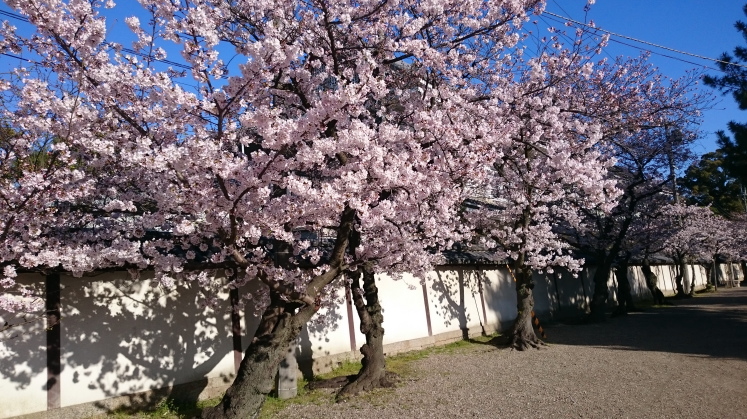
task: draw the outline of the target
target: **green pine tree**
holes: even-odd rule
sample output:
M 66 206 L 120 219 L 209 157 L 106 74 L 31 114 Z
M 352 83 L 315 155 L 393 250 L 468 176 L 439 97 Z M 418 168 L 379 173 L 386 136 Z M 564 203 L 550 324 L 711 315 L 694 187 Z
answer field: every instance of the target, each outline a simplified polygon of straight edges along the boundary
M 719 58 L 723 61 L 718 63 L 719 68 L 723 74 L 718 76 L 704 76 L 705 84 L 717 89 L 723 94 L 731 94 L 741 110 L 747 110 L 747 47 L 738 46 L 733 49 L 733 55 L 725 53 Z M 727 135 L 724 131 L 719 131 L 717 140 L 723 155 L 722 168 L 727 174 L 735 179 L 743 186 L 747 186 L 747 124 L 732 121 L 728 125 L 731 136 Z M 742 34 L 747 44 L 747 23 L 738 20 L 734 27 Z M 742 10 L 747 16 L 747 4 Z

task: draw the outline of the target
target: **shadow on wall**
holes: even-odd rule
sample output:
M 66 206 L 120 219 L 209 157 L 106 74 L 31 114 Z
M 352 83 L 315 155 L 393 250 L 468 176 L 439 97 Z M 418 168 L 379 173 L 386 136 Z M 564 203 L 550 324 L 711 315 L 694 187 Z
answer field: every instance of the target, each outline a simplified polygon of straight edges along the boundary
M 592 276 L 587 269 L 584 269 L 575 276 L 570 272 L 563 270 L 559 270 L 552 274 L 549 274 L 556 294 L 557 310 L 554 317 L 560 319 L 576 317 L 587 313 L 589 309 L 589 298 L 591 295 L 591 288 L 587 285 L 591 280 Z
M 484 272 L 488 277 L 483 285 L 483 293 L 488 313 L 488 319 L 494 316 L 497 327 L 501 330 L 505 330 L 512 326 L 517 316 L 517 309 L 516 286 L 511 274 L 507 268 L 495 268 Z
M 611 319 L 607 322 L 599 324 L 571 325 L 557 325 L 549 327 L 550 342 L 556 344 L 605 347 L 610 349 L 650 351 L 685 354 L 689 355 L 747 360 L 747 288 L 731 288 L 685 300 L 679 300 L 674 307 L 653 308 L 641 313 L 635 313 Z
M 487 334 L 488 322 L 484 294 L 486 286 L 491 282 L 486 270 L 474 269 L 467 269 L 460 267 L 448 267 L 436 268 L 435 276 L 431 282 L 430 287 L 437 300 L 430 302 L 433 309 L 431 316 L 434 321 L 441 321 L 445 329 L 452 329 L 455 322 L 461 331 L 463 339 L 469 339 L 469 330 L 478 327 L 483 335 Z
M 46 380 L 46 318 L 43 312 L 35 313 L 9 313 L 0 311 L 0 343 L 0 380 L 10 380 L 13 384 L 12 391 L 21 392 L 32 390 L 30 386 L 40 385 L 39 378 L 42 374 Z M 36 275 L 21 275 L 16 279 L 20 282 L 31 287 L 33 295 L 42 300 L 44 299 L 44 278 Z
M 339 352 L 346 352 L 350 350 L 348 316 L 343 314 L 343 310 L 347 310 L 346 291 L 343 279 L 338 279 L 326 287 L 323 292 L 325 296 L 322 307 L 302 329 L 295 347 L 295 356 L 299 371 L 306 380 L 312 380 L 315 373 L 314 358 L 322 357 Z M 321 370 L 328 369 L 329 365 L 325 366 L 317 365 L 316 367 Z M 357 315 L 353 307 L 351 315 L 357 319 Z M 363 342 L 359 342 L 358 346 L 361 346 Z
M 206 386 L 210 375 L 221 377 L 226 384 L 230 381 L 232 372 L 230 307 L 227 293 L 218 294 L 220 307 L 214 309 L 202 306 L 201 286 L 193 282 L 182 282 L 169 289 L 146 277 L 136 281 L 129 279 L 128 273 L 118 273 L 92 279 L 63 277 L 62 303 L 63 313 L 62 346 L 62 388 L 63 406 L 99 400 L 116 396 L 127 395 L 131 409 L 118 410 L 124 413 L 152 406 L 166 397 L 187 404 L 194 402 Z M 169 389 L 162 388 L 183 383 L 191 384 Z M 142 391 L 164 389 L 146 393 Z

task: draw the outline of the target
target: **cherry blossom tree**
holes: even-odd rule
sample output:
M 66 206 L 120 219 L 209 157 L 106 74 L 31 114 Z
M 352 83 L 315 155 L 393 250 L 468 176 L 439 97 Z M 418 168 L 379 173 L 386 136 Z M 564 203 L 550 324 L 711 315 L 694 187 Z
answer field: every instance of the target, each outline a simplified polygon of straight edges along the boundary
M 27 37 L 6 23 L 0 36 L 2 52 L 28 54 L 36 63 L 3 79 L 4 119 L 14 134 L 0 157 L 19 166 L 42 149 L 49 155 L 43 166 L 2 177 L 2 241 L 3 287 L 12 288 L 18 270 L 67 271 L 77 275 L 109 269 L 152 270 L 166 287 L 181 279 L 210 282 L 206 269 L 226 269 L 232 288 L 253 280 L 265 284 L 262 292 L 252 296 L 264 310 L 260 327 L 245 354 L 235 380 L 218 407 L 205 411 L 205 417 L 239 417 L 256 415 L 286 348 L 325 302 L 329 284 L 341 273 L 372 262 L 377 272 L 422 274 L 428 267 L 432 250 L 447 247 L 454 238 L 456 213 L 464 194 L 453 180 L 473 174 L 476 165 L 510 136 L 500 125 L 479 125 L 489 106 L 475 99 L 486 89 L 471 74 L 489 71 L 520 38 L 516 31 L 531 11 L 542 8 L 541 0 L 401 2 L 253 1 L 141 1 L 150 19 L 126 18 L 135 40 L 129 48 L 108 39 L 106 9 L 115 3 L 83 0 L 8 1 L 8 5 L 28 17 L 36 32 Z M 328 232 L 332 241 L 314 245 L 303 234 L 311 230 Z M 422 87 L 413 90 L 396 67 L 405 66 Z M 169 69 L 164 61 L 176 50 L 183 65 Z M 395 95 L 398 103 L 387 106 L 389 96 Z
M 580 269 L 581 263 L 555 229 L 560 219 L 581 229 L 579 207 L 605 212 L 607 203 L 616 195 L 614 184 L 605 180 L 606 169 L 612 163 L 598 148 L 601 132 L 599 123 L 577 112 L 582 105 L 574 100 L 587 96 L 578 94 L 595 72 L 594 63 L 585 55 L 557 44 L 538 56 L 527 60 L 525 70 L 517 80 L 501 91 L 501 99 L 507 106 L 500 108 L 501 117 L 495 119 L 496 123 L 509 124 L 513 127 L 511 142 L 497 145 L 500 156 L 494 163 L 488 179 L 493 207 L 468 214 L 478 233 L 489 247 L 510 260 L 516 285 L 518 315 L 510 332 L 510 345 L 518 351 L 542 345 L 532 326 L 533 294 L 532 273 L 536 271 L 552 272 L 553 268 L 564 267 L 574 271 Z
M 672 167 L 689 158 L 689 145 L 698 136 L 696 128 L 701 110 L 709 106 L 710 96 L 700 93 L 697 88 L 698 75 L 692 74 L 677 80 L 666 80 L 642 58 L 618 60 L 613 64 L 616 68 L 601 75 L 596 81 L 600 98 L 588 110 L 588 114 L 602 123 L 603 142 L 607 154 L 616 159 L 616 164 L 609 172 L 609 178 L 615 181 L 622 192 L 609 215 L 595 211 L 585 211 L 587 229 L 568 235 L 574 246 L 593 256 L 596 269 L 594 276 L 594 291 L 591 307 L 593 319 L 602 319 L 609 298 L 607 283 L 611 268 L 630 256 L 630 249 L 635 246 L 628 235 L 645 202 L 658 199 L 667 190 L 673 190 Z
M 692 263 L 698 261 L 708 261 L 713 263 L 705 263 L 708 278 L 712 272 L 712 268 L 720 257 L 729 261 L 742 259 L 742 248 L 737 223 L 726 219 L 712 212 L 709 207 L 675 204 L 662 209 L 665 219 L 662 231 L 669 231 L 666 238 L 665 251 L 672 255 L 675 260 Z M 684 275 L 680 272 L 677 276 L 676 288 L 678 296 L 692 295 L 695 290 L 691 283 L 689 289 L 683 282 Z

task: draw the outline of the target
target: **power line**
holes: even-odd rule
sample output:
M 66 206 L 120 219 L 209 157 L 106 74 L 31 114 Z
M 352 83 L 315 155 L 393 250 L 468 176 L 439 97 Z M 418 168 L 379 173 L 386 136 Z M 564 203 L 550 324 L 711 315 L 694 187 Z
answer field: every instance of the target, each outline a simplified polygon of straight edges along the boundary
M 677 57 L 673 55 L 669 55 L 629 43 L 616 39 L 610 39 L 610 41 L 636 49 L 645 52 L 655 55 L 678 61 L 695 66 L 714 71 L 722 71 L 720 70 L 703 64 Z M 551 17 L 546 18 L 556 23 L 563 23 L 562 20 Z M 613 58 L 606 50 L 603 50 L 607 55 Z M 543 21 L 548 22 L 543 19 Z M 571 38 L 566 37 L 567 39 Z
M 714 71 L 721 71 L 721 70 L 699 63 L 679 58 L 674 56 L 661 53 L 653 51 L 649 49 L 639 47 L 629 43 L 614 39 L 611 39 L 611 41 L 633 48 L 656 55 L 675 60 L 680 61 L 685 63 L 703 68 Z
M 551 1 L 564 13 L 569 16 L 572 15 L 562 7 L 557 1 L 553 0 Z
M 646 41 L 620 34 L 597 27 L 563 16 L 544 10 L 543 14 L 549 15 L 566 21 L 621 38 L 680 54 L 727 65 L 747 68 L 747 65 L 717 59 L 683 51 Z M 187 70 L 192 70 L 190 66 L 170 60 L 162 59 L 155 59 L 153 56 L 127 48 L 122 48 L 122 51 L 176 67 Z M 668 55 L 655 52 L 647 49 L 641 48 L 616 40 L 615 42 L 668 58 L 677 60 L 694 65 L 700 65 L 693 62 L 684 60 Z M 0 15 L 12 18 L 29 24 L 29 19 L 22 15 L 4 10 L 0 10 Z M 24 59 L 24 58 L 6 54 L 2 54 L 14 58 Z M 563 10 L 561 6 L 553 0 L 554 3 Z
M 40 64 L 32 60 L 24 58 L 23 57 L 7 53 L 0 53 L 0 55 L 7 56 L 16 59 L 22 60 L 28 62 L 29 62 L 36 64 Z
M 723 64 L 746 68 L 747 68 L 747 65 L 716 59 L 687 52 L 675 49 L 627 36 L 606 30 L 580 22 L 551 12 L 545 11 L 544 13 L 567 21 L 579 25 L 615 36 L 625 39 L 651 46 L 680 54 L 686 55 L 701 59 L 715 62 Z
M 0 15 L 1 15 L 22 21 L 26 23 L 29 23 L 29 19 L 26 17 L 15 13 L 2 10 L 0 10 Z
M 185 64 L 180 63 L 164 59 L 157 59 L 151 55 L 144 53 L 128 48 L 121 48 L 122 51 L 155 61 L 181 68 L 187 70 L 192 70 L 192 67 Z M 110 47 L 114 44 L 107 43 Z
M 16 55 L 8 53 L 0 52 L 0 55 L 20 60 L 34 64 L 41 65 L 41 63 L 40 62 L 29 59 Z M 179 81 L 175 79 L 172 79 L 172 82 L 184 86 L 189 87 L 193 89 L 197 89 L 197 87 L 191 84 Z

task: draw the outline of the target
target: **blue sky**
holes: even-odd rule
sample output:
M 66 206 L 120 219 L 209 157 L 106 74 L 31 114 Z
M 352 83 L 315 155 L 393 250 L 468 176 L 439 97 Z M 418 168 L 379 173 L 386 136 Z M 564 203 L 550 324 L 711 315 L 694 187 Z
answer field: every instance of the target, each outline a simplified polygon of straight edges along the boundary
M 733 27 L 737 20 L 747 21 L 742 9 L 747 0 L 597 0 L 587 13 L 583 12 L 587 0 L 547 0 L 547 11 L 582 22 L 592 20 L 599 28 L 674 49 L 717 59 L 723 52 L 731 52 L 736 45 L 747 46 L 743 38 Z M 670 77 L 677 78 L 694 68 L 704 69 L 708 74 L 718 74 L 715 63 L 621 39 L 619 40 L 640 48 L 630 47 L 611 41 L 606 51 L 611 55 L 638 56 L 643 48 L 690 62 L 689 63 L 653 54 L 649 60 L 664 74 Z M 747 112 L 739 110 L 730 96 L 722 97 L 718 95 L 719 102 L 715 104 L 714 109 L 705 112 L 701 128 L 704 132 L 703 137 L 693 149 L 699 155 L 717 148 L 714 131 L 725 130 L 729 120 L 747 121 Z M 547 18 L 538 20 L 539 25 L 550 24 L 560 28 L 560 24 Z M 712 89 L 703 87 L 715 93 Z M 613 36 L 612 40 L 619 39 Z

